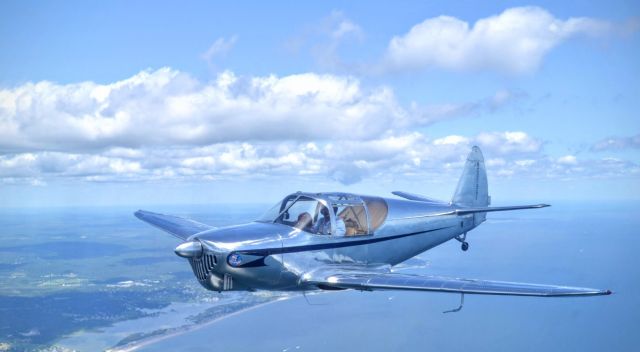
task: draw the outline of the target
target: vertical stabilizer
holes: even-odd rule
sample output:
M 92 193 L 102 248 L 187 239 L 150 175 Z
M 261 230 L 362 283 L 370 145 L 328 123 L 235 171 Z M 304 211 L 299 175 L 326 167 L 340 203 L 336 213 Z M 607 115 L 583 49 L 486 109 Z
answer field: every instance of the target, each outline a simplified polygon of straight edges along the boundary
M 473 146 L 467 158 L 463 172 L 458 184 L 452 200 L 453 205 L 468 207 L 485 207 L 489 205 L 488 184 L 483 155 L 479 147 Z M 484 220 L 484 214 L 477 214 L 482 216 L 480 222 Z

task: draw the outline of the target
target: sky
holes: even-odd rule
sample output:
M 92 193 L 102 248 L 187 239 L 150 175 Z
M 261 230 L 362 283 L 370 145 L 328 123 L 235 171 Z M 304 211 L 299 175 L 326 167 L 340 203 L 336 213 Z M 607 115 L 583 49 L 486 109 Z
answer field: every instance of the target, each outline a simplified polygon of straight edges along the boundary
M 0 3 L 0 207 L 41 206 L 142 205 L 273 202 L 294 191 L 344 191 L 380 195 L 399 190 L 450 200 L 470 147 L 478 144 L 484 153 L 493 203 L 522 202 L 640 200 L 640 185 L 640 3 L 630 1 L 548 2 L 489 1 L 319 2 L 213 2 L 111 1 L 107 2 L 7 1 Z

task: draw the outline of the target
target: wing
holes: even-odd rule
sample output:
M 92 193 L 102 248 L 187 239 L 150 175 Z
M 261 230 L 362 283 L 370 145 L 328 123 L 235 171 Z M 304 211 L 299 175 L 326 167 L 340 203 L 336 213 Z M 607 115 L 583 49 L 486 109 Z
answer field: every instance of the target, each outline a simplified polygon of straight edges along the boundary
M 511 282 L 453 278 L 434 276 L 424 276 L 386 272 L 380 272 L 374 271 L 370 272 L 333 269 L 308 274 L 302 279 L 311 284 L 321 288 L 336 289 L 379 290 L 408 290 L 474 294 L 557 297 L 562 296 L 579 296 L 610 295 L 611 291 L 598 289 L 535 284 Z
M 203 231 L 213 229 L 214 227 L 188 219 L 170 215 L 166 215 L 142 210 L 138 210 L 133 214 L 138 218 L 180 239 L 185 240 L 192 235 Z
M 449 205 L 449 203 L 444 201 L 431 198 L 411 193 L 400 191 L 393 191 L 392 194 L 408 200 L 417 201 L 441 205 Z

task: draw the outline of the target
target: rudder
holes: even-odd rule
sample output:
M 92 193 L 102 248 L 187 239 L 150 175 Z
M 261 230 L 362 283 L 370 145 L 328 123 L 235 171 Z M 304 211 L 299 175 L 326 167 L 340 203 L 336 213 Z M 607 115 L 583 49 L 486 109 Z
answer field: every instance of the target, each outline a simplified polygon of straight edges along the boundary
M 483 155 L 479 147 L 473 146 L 467 158 L 463 172 L 460 178 L 455 192 L 452 199 L 452 204 L 467 207 L 487 207 L 490 203 L 490 198 L 488 194 L 488 184 Z M 482 218 L 480 222 L 484 220 L 484 214 L 481 214 Z

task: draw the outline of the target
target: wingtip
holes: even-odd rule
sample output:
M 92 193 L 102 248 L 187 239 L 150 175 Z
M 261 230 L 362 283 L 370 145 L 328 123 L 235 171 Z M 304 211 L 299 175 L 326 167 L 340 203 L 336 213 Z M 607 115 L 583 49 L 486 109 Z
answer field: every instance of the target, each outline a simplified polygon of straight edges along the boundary
M 145 211 L 140 209 L 138 210 L 133 213 L 136 218 L 141 219 L 144 217 L 145 213 Z
M 613 292 L 610 290 L 606 290 L 604 293 L 604 295 L 611 295 Z

